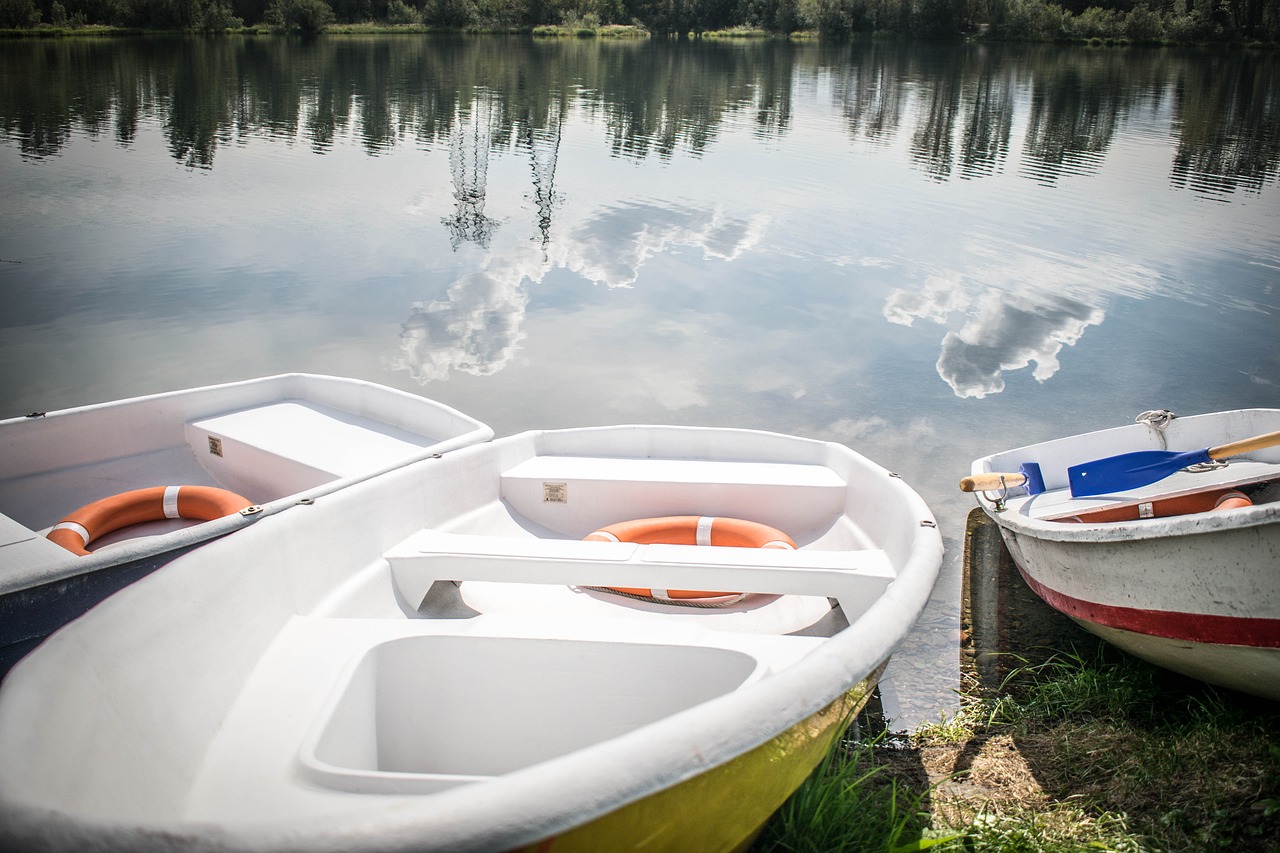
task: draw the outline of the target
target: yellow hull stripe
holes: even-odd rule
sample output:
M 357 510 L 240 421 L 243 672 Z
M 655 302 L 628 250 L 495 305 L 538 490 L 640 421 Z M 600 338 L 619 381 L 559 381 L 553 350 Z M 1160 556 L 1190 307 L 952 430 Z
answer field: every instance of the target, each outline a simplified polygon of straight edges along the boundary
M 727 853 L 747 848 L 775 812 L 818 765 L 855 714 L 865 705 L 880 673 L 876 672 L 824 709 L 758 747 L 722 765 L 561 834 L 522 849 L 528 853 L 598 853 L 605 851 L 643 850 L 647 853 Z

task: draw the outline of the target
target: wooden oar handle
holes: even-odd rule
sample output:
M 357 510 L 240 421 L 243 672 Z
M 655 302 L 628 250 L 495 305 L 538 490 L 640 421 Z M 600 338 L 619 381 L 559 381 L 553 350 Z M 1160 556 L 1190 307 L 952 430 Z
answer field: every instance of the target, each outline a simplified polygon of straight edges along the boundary
M 1021 473 L 1005 473 L 994 472 L 968 476 L 960 480 L 960 489 L 965 492 L 986 491 L 1002 488 L 1002 477 L 1004 486 L 1010 487 L 1022 485 L 1026 482 L 1026 476 Z
M 1280 445 L 1280 430 L 1208 449 L 1208 455 L 1213 459 L 1221 459 L 1240 454 L 1277 445 Z

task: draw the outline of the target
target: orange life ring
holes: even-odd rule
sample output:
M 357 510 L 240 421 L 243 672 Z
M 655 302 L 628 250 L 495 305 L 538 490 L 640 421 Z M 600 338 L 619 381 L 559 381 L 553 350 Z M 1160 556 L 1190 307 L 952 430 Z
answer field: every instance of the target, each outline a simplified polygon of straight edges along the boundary
M 1252 506 L 1252 500 L 1240 491 L 1229 489 L 1210 489 L 1201 492 L 1149 501 L 1123 506 L 1084 512 L 1061 520 L 1066 522 L 1083 523 L 1103 523 L 1175 516 Z
M 783 532 L 763 524 L 736 518 L 693 516 L 672 516 L 625 521 L 602 527 L 583 538 L 588 541 L 627 542 L 641 544 L 703 545 L 752 548 L 796 549 L 794 541 Z M 605 589 L 647 598 L 688 603 L 728 603 L 746 594 L 698 590 L 669 590 L 642 588 L 601 587 Z
M 251 501 L 229 491 L 213 487 L 184 485 L 180 486 L 158 486 L 125 492 L 93 502 L 70 513 L 51 529 L 47 536 L 49 540 L 78 555 L 89 555 L 88 545 L 103 535 L 137 524 L 171 518 L 210 520 L 233 514 L 251 505 Z

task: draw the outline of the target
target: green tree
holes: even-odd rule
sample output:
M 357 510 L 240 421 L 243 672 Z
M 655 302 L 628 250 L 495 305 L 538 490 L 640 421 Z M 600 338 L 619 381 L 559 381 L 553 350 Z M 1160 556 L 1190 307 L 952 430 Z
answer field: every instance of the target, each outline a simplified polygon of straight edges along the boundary
M 200 12 L 195 25 L 197 29 L 207 32 L 217 32 L 242 27 L 245 22 L 234 14 L 229 0 L 208 0 Z
M 495 27 L 516 27 L 522 22 L 523 14 L 523 0 L 474 0 L 473 11 L 476 22 L 486 26 Z
M 337 20 L 346 23 L 368 21 L 374 18 L 370 0 L 330 0 L 330 5 L 333 10 Z M 388 14 L 390 14 L 390 3 L 388 3 Z
M 335 20 L 333 9 L 323 0 L 272 0 L 266 11 L 266 21 L 274 26 L 291 31 L 316 32 Z
M 549 0 L 545 14 L 551 16 L 545 23 L 566 23 L 592 20 L 591 16 L 600 23 L 619 23 L 627 21 L 627 14 L 622 0 Z
M 386 22 L 395 25 L 413 25 L 422 23 L 422 15 L 417 9 L 407 4 L 402 0 L 388 0 Z
M 1158 41 L 1163 39 L 1165 34 L 1165 26 L 1161 16 L 1150 10 L 1146 4 L 1139 4 L 1134 7 L 1125 18 L 1124 27 L 1125 36 L 1136 41 Z
M 24 28 L 33 26 L 40 22 L 40 13 L 37 9 L 33 0 L 0 0 L 0 27 L 7 28 Z
M 424 10 L 424 17 L 427 22 L 438 26 L 462 28 L 471 24 L 475 21 L 475 7 L 472 0 L 429 0 Z
M 799 22 L 806 28 L 816 30 L 821 34 L 827 36 L 844 36 L 854 31 L 855 9 L 860 4 L 846 0 L 799 0 L 797 10 Z
M 265 22 L 268 0 L 231 0 L 231 9 L 233 15 L 250 24 L 260 24 Z
M 160 29 L 193 29 L 201 19 L 202 11 L 200 0 L 122 0 L 118 13 L 122 23 L 133 26 Z
M 662 35 L 688 33 L 693 27 L 694 22 L 692 12 L 693 0 L 637 0 L 628 6 L 631 15 L 645 24 L 652 32 Z
M 794 31 L 799 25 L 798 0 L 747 0 L 744 6 L 745 23 L 772 32 L 786 34 Z
M 948 36 L 960 33 L 966 24 L 968 8 L 967 0 L 915 0 L 912 11 L 912 30 L 918 34 L 930 37 Z

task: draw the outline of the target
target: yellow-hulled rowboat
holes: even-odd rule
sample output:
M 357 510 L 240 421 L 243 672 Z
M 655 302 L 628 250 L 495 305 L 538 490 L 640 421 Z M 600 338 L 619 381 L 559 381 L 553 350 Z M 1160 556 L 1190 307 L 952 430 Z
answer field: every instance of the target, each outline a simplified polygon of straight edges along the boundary
M 927 505 L 902 480 L 841 445 L 744 430 L 625 426 L 529 433 L 461 449 L 387 473 L 200 548 L 119 593 L 55 635 L 11 672 L 0 693 L 0 847 L 36 850 L 674 850 L 727 851 L 745 846 L 820 760 L 925 606 L 942 560 L 942 541 Z M 591 533 L 622 529 L 617 541 Z

